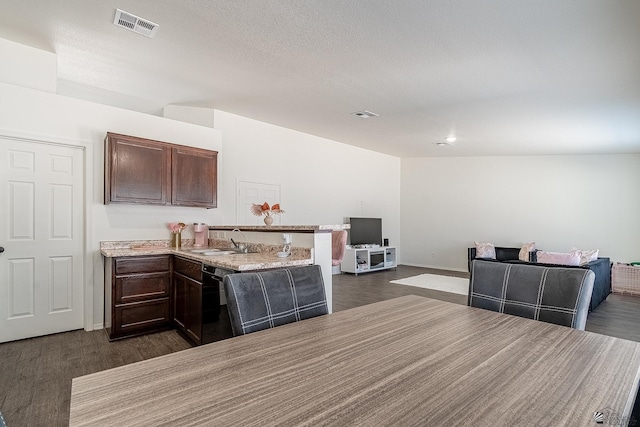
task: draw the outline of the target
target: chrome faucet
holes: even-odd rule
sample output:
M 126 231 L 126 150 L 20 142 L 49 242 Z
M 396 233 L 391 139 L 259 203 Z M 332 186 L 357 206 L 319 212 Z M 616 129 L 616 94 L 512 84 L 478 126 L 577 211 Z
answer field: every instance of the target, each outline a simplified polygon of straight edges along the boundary
M 230 238 L 230 240 L 238 252 L 247 253 L 248 251 L 247 239 L 245 234 L 239 229 L 238 228 L 234 228 L 231 233 L 235 232 L 239 232 L 242 236 L 242 237 L 245 242 L 246 243 L 241 243 L 239 244 L 235 242 L 233 238 Z

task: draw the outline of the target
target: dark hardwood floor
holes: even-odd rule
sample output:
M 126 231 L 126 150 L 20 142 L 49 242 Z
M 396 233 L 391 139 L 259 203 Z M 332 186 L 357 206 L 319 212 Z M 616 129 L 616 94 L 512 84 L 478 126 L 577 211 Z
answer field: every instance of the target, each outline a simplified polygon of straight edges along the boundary
M 625 339 L 640 342 L 640 296 L 634 296 L 615 294 L 610 294 L 594 311 L 589 313 L 585 330 L 593 332 Z
M 72 378 L 186 349 L 192 347 L 175 331 L 168 331 L 108 343 L 105 331 L 86 332 L 81 330 L 0 344 L 0 410 L 4 416 L 8 427 L 29 426 L 63 426 L 68 425 L 71 385 Z M 389 281 L 424 273 L 431 273 L 467 277 L 467 274 L 405 266 L 400 266 L 395 270 L 388 270 L 356 276 L 347 274 L 333 276 L 333 309 L 337 311 L 405 295 L 413 294 L 460 304 L 466 304 L 466 296 L 389 283 Z M 640 297 L 611 295 L 588 317 L 587 330 L 616 337 L 639 341 Z
M 109 343 L 104 330 L 88 332 L 78 330 L 69 332 L 0 344 L 0 407 L 8 427 L 29 426 L 68 426 L 71 385 L 72 378 L 186 349 L 192 347 L 175 331 L 168 331 Z
M 411 294 L 462 304 L 466 304 L 467 297 L 462 295 L 408 286 L 388 283 L 389 281 L 426 273 L 463 277 L 468 277 L 468 273 L 461 273 L 442 270 L 435 270 L 401 265 L 395 270 L 386 270 L 355 276 L 351 274 L 333 275 L 333 312 L 338 311 Z

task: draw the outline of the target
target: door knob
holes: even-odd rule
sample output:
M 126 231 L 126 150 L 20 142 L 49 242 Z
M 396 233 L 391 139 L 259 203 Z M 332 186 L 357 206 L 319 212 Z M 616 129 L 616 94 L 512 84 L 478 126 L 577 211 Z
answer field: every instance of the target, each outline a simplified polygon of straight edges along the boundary
M 4 252 L 4 247 L 0 247 L 0 253 Z

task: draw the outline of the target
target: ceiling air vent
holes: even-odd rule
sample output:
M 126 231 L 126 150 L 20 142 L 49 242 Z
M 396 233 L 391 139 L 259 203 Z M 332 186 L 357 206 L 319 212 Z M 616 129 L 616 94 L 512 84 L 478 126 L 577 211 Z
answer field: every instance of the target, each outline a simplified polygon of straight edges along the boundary
M 360 111 L 351 113 L 353 115 L 364 119 L 374 117 L 378 117 L 379 115 L 370 111 L 366 110 L 364 110 Z
M 154 37 L 158 29 L 159 25 L 148 20 L 146 20 L 116 8 L 116 12 L 114 20 L 115 25 L 125 28 L 148 37 Z

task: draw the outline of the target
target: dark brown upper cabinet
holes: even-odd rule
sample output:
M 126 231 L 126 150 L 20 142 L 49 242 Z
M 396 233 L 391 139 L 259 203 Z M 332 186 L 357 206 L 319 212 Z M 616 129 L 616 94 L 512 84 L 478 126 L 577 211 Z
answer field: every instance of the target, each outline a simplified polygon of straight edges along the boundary
M 216 207 L 217 203 L 217 152 L 201 149 L 180 146 L 172 148 L 172 186 L 171 196 L 173 205 L 188 206 L 198 206 L 210 208 Z
M 105 158 L 105 203 L 157 204 L 162 205 L 171 204 L 171 147 L 160 142 L 116 134 L 108 133 L 106 141 Z
M 217 152 L 113 133 L 107 133 L 105 144 L 105 204 L 116 203 L 167 205 L 213 208 L 217 207 Z

